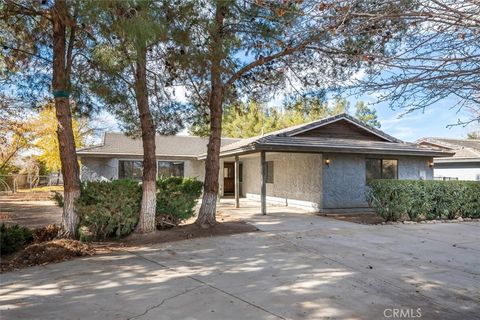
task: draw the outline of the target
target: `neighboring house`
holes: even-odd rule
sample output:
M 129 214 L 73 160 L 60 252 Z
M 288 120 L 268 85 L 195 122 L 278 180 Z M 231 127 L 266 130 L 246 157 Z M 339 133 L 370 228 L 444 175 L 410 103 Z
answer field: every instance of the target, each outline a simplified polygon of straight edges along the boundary
M 433 179 L 433 157 L 449 157 L 454 153 L 446 151 L 401 141 L 365 124 L 345 113 L 335 116 L 270 133 L 262 136 L 245 139 L 222 139 L 222 146 L 220 151 L 221 163 L 219 175 L 219 192 L 221 196 L 232 195 L 262 200 L 262 212 L 268 202 L 301 207 L 313 211 L 326 211 L 335 209 L 367 207 L 365 196 L 366 182 L 370 179 Z M 81 178 L 85 180 L 132 178 L 141 179 L 142 161 L 142 140 L 133 140 L 118 133 L 106 133 L 102 145 L 77 150 L 82 163 Z M 207 138 L 172 136 L 158 136 L 156 142 L 159 175 L 167 176 L 174 175 L 204 179 Z
M 434 161 L 434 173 L 435 179 L 444 180 L 471 180 L 480 181 L 480 140 L 470 139 L 458 139 L 440 138 L 426 137 L 417 141 L 418 144 L 438 149 L 439 150 L 447 150 L 455 153 L 453 157 L 437 158 Z

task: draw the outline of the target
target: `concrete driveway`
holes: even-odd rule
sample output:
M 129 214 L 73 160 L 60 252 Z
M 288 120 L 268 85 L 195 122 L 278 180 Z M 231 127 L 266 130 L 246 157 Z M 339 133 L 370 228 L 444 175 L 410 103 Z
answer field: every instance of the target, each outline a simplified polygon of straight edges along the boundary
M 0 295 L 1 319 L 272 319 L 391 319 L 400 318 L 443 319 L 478 319 L 480 312 L 480 223 L 399 225 L 369 226 L 340 221 L 308 214 L 295 209 L 271 206 L 267 217 L 257 215 L 259 204 L 243 203 L 247 208 L 233 209 L 228 201 L 222 205 L 222 210 L 244 217 L 260 228 L 263 232 L 222 237 L 189 240 L 138 249 L 123 253 L 79 259 L 63 263 L 32 268 L 2 275 Z

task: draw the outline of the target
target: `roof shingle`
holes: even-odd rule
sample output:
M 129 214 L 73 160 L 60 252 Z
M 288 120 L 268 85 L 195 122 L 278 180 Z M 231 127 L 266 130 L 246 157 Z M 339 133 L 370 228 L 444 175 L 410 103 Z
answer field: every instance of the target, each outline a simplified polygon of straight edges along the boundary
M 208 138 L 189 136 L 164 136 L 156 135 L 156 152 L 157 156 L 171 156 L 196 158 L 200 154 L 207 152 Z M 133 139 L 128 137 L 121 133 L 105 133 L 103 143 L 100 145 L 79 149 L 77 150 L 77 154 L 82 156 L 87 155 L 143 155 L 143 147 L 141 139 Z M 239 139 L 224 138 L 221 145 L 224 146 L 238 141 Z

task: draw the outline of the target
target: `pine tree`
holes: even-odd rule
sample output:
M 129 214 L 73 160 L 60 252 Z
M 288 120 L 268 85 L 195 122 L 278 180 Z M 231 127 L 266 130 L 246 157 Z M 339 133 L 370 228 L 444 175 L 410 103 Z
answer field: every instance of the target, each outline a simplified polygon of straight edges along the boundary
M 2 35 L 0 39 L 2 47 L 2 76 L 0 85 L 2 89 L 2 105 L 10 103 L 9 108 L 29 108 L 36 105 L 39 101 L 54 100 L 55 109 L 58 126 L 57 134 L 59 143 L 61 164 L 64 183 L 64 203 L 62 219 L 63 236 L 72 238 L 76 237 L 76 229 L 77 219 L 74 206 L 74 202 L 80 194 L 79 168 L 76 154 L 74 136 L 72 128 L 72 99 L 76 101 L 74 112 L 88 112 L 91 106 L 88 94 L 84 94 L 82 86 L 78 86 L 73 79 L 75 70 L 80 66 L 80 52 L 84 47 L 84 39 L 85 33 L 80 21 L 80 14 L 83 9 L 81 2 L 71 2 L 63 0 L 53 1 L 6 1 L 1 4 L 1 17 Z
M 183 105 L 173 102 L 166 88 L 171 80 L 165 69 L 165 46 L 177 36 L 181 38 L 183 34 L 172 24 L 178 22 L 182 15 L 188 13 L 187 9 L 181 14 L 183 6 L 173 7 L 170 2 L 160 2 L 152 0 L 142 0 L 140 1 L 105 1 L 100 3 L 95 1 L 88 3 L 97 10 L 91 10 L 92 14 L 89 19 L 92 25 L 92 33 L 95 43 L 91 53 L 91 70 L 83 76 L 83 80 L 108 109 L 119 119 L 125 132 L 134 137 L 141 137 L 143 145 L 143 171 L 142 186 L 143 190 L 140 216 L 136 232 L 147 233 L 155 230 L 157 164 L 155 138 L 156 132 L 164 134 L 173 134 L 183 128 L 183 122 L 187 115 Z
M 356 110 L 355 113 L 355 117 L 357 118 L 368 125 L 372 126 L 373 127 L 380 128 L 381 126 L 375 109 L 371 109 L 362 101 L 358 101 L 355 106 Z

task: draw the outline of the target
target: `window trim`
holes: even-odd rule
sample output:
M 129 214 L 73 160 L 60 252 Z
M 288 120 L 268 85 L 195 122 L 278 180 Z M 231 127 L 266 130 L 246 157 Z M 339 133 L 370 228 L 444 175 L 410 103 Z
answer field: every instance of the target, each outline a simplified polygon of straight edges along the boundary
M 143 159 L 133 158 L 118 158 L 117 161 L 116 170 L 117 168 L 117 180 L 124 179 L 133 179 L 131 178 L 120 178 L 120 162 L 123 161 L 123 162 L 127 161 L 136 162 L 134 161 L 141 162 L 142 164 L 142 177 L 140 177 L 140 180 L 142 180 L 143 175 Z
M 157 159 L 156 162 L 157 175 L 157 179 L 160 178 L 159 173 L 158 166 L 160 161 L 161 162 L 172 162 L 172 163 L 176 162 L 180 163 L 180 161 L 183 165 L 183 174 L 182 178 L 185 178 L 185 160 L 167 159 Z
M 369 181 L 367 178 L 367 166 L 366 164 L 367 160 L 380 160 L 380 179 L 387 179 L 383 177 L 383 161 L 396 161 L 396 165 L 395 178 L 387 180 L 399 180 L 398 175 L 399 158 L 390 158 L 370 157 L 366 157 L 365 160 L 365 181 Z M 372 180 L 376 180 L 374 179 L 369 179 Z

